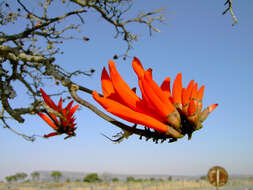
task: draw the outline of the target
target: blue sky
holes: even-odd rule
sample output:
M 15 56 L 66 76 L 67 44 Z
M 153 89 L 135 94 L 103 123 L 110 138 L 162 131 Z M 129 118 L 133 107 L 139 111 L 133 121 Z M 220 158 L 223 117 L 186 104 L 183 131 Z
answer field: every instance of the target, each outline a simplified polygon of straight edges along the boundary
M 191 142 L 186 137 L 175 143 L 154 144 L 150 141 L 140 141 L 137 137 L 133 136 L 119 144 L 113 144 L 101 135 L 102 132 L 110 137 L 121 130 L 103 120 L 84 107 L 76 114 L 78 126 L 77 137 L 66 140 L 61 136 L 46 140 L 38 138 L 34 143 L 28 142 L 12 133 L 6 129 L 0 128 L 1 155 L 0 160 L 0 179 L 17 172 L 25 172 L 29 173 L 35 170 L 61 170 L 85 172 L 136 174 L 202 175 L 206 174 L 209 168 L 215 165 L 221 165 L 231 174 L 253 174 L 253 152 L 252 148 L 253 130 L 251 117 L 253 102 L 252 74 L 253 70 L 253 37 L 252 8 L 253 4 L 252 0 L 238 1 L 233 1 L 234 11 L 240 22 L 234 27 L 230 26 L 233 21 L 230 15 L 221 16 L 225 8 L 222 1 L 215 0 L 211 1 L 149 1 L 139 0 L 133 7 L 133 15 L 142 10 L 152 10 L 166 6 L 166 24 L 156 24 L 162 33 L 154 33 L 151 38 L 143 26 L 131 25 L 130 30 L 140 33 L 140 38 L 129 53 L 130 56 L 138 56 L 145 68 L 152 68 L 155 81 L 160 84 L 166 76 L 170 76 L 173 80 L 178 72 L 182 73 L 184 86 L 192 79 L 196 80 L 200 85 L 205 85 L 204 107 L 214 103 L 220 104 L 204 123 L 204 128 L 194 133 Z M 65 53 L 57 56 L 56 63 L 70 70 L 80 69 L 87 70 L 93 68 L 97 71 L 91 78 L 85 77 L 76 79 L 80 84 L 101 92 L 100 81 L 100 76 L 103 66 L 107 67 L 107 62 L 116 53 L 123 53 L 126 48 L 125 42 L 113 38 L 114 32 L 112 27 L 95 14 L 92 13 L 86 17 L 86 24 L 81 27 L 81 33 L 91 38 L 89 42 L 75 40 L 66 42 L 62 47 Z M 36 134 L 46 134 L 52 131 L 38 116 L 27 116 L 25 124 L 11 123 L 14 128 L 29 135 Z M 120 59 L 116 61 L 118 70 L 131 87 L 137 86 L 136 77 L 131 67 L 131 57 L 125 61 Z M 80 93 L 81 97 L 91 101 L 96 106 L 102 109 L 88 94 Z M 21 87 L 18 99 L 23 100 Z M 49 92 L 54 87 L 53 83 L 48 85 Z

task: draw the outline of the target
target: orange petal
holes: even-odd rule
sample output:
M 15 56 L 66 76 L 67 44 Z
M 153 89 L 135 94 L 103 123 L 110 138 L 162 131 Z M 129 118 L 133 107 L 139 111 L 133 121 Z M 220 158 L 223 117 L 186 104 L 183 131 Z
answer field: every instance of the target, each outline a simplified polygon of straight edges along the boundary
M 150 82 L 149 84 L 146 80 L 142 80 L 142 85 L 144 92 L 144 93 L 148 99 L 148 103 L 151 103 L 150 107 L 154 107 L 155 109 L 158 113 L 160 115 L 164 118 L 168 118 L 167 117 L 171 112 L 171 110 L 166 109 L 168 108 L 161 100 L 153 90 L 150 86 Z
M 195 101 L 193 100 L 191 100 L 188 108 L 188 115 L 191 116 L 195 114 L 197 110 L 196 107 Z
M 115 64 L 111 59 L 109 62 L 109 67 L 111 78 L 112 83 L 115 90 L 120 97 L 126 105 L 133 109 L 136 109 L 136 103 L 141 100 L 140 99 L 131 89 L 128 85 L 122 78 L 118 72 L 116 68 Z
M 166 133 L 176 138 L 181 138 L 182 136 L 180 133 L 157 120 L 147 115 L 133 111 L 133 110 L 115 101 L 108 99 L 100 97 L 96 91 L 95 90 L 92 94 L 94 99 L 103 107 L 109 112 L 116 116 L 121 118 L 125 120 L 136 124 L 140 124 L 150 128 L 152 128 L 160 132 Z
M 184 88 L 182 88 L 182 102 L 183 106 L 187 105 L 189 102 L 189 98 L 190 98 L 189 94 L 188 94 L 186 89 Z
M 103 94 L 106 97 L 110 96 L 111 94 L 115 93 L 113 86 L 113 85 L 109 76 L 105 68 L 103 68 L 101 76 L 101 83 Z
M 149 109 L 154 111 L 155 110 L 155 106 L 154 108 L 148 97 L 145 93 L 144 89 L 143 88 L 141 80 L 140 80 L 138 81 L 140 90 L 142 94 L 142 98 L 145 104 Z
M 150 68 L 148 69 L 144 72 L 147 76 L 148 75 L 149 78 L 152 79 L 152 69 Z
M 203 97 L 204 90 L 205 86 L 203 86 L 205 85 L 201 86 L 197 93 L 197 99 L 200 101 L 202 101 Z
M 50 126 L 55 130 L 59 129 L 58 128 L 55 124 L 49 117 L 44 114 L 40 112 L 37 114 Z
M 57 124 L 59 124 L 59 122 L 57 118 L 57 116 L 52 113 L 48 113 L 50 117 L 50 119 L 51 119 Z
M 122 101 L 118 94 L 115 91 L 111 80 L 105 68 L 104 67 L 101 75 L 101 83 L 103 94 L 106 98 L 109 98 L 122 103 Z
M 56 132 L 52 132 L 52 133 L 45 135 L 44 134 L 44 138 L 47 138 L 58 135 L 58 133 Z
M 46 104 L 53 109 L 57 111 L 57 107 L 50 97 L 43 91 L 44 90 L 40 88 L 40 90 L 42 94 L 42 96 Z
M 171 97 L 170 83 L 171 81 L 170 82 L 170 77 L 166 77 L 162 84 L 161 83 L 161 87 L 160 88 L 166 93 L 168 97 Z
M 76 111 L 78 109 L 79 105 L 76 105 L 72 107 L 68 114 L 68 118 L 71 118 Z
M 58 103 L 58 112 L 62 112 L 62 108 L 63 110 L 62 105 L 62 99 L 61 97 Z
M 69 103 L 66 107 L 65 110 L 68 111 L 69 111 L 72 106 L 72 104 L 75 102 L 73 100 L 70 102 Z
M 182 91 L 182 74 L 180 73 L 178 73 L 174 81 L 173 86 L 172 95 L 173 93 L 173 100 L 174 104 L 181 104 L 182 100 L 181 102 L 182 94 L 181 95 Z
M 148 81 L 150 80 L 144 80 L 147 78 L 143 77 L 145 78 L 140 82 L 142 82 L 142 86 L 145 94 L 147 97 L 149 101 L 148 102 L 152 104 L 150 106 L 155 108 L 155 109 L 158 113 L 160 115 L 164 118 L 167 118 L 170 113 L 175 109 L 173 105 L 171 104 L 167 98 L 167 102 L 169 102 L 169 103 L 165 104 L 160 98 L 157 94 L 160 92 L 158 92 L 153 90 L 151 86 L 152 84 Z M 159 88 L 161 92 L 161 90 L 158 85 L 158 89 Z M 145 77 L 145 74 L 144 75 Z
M 132 60 L 132 65 L 133 69 L 138 77 L 139 79 L 143 77 L 144 75 L 144 69 L 141 63 L 138 58 L 134 57 L 133 62 Z
M 211 112 L 219 105 L 217 104 L 213 104 L 209 106 L 200 113 L 200 118 L 199 116 L 200 120 L 199 118 L 200 122 L 203 122 L 205 119 L 206 121 L 206 119 Z
M 192 89 L 194 84 L 194 80 L 191 80 L 188 85 L 186 89 L 187 93 L 187 94 L 191 95 Z
M 160 100 L 170 111 L 170 112 L 174 111 L 175 107 L 172 104 L 168 98 L 168 97 L 162 90 L 158 85 L 151 77 L 148 71 L 145 71 L 144 74 L 144 80 L 148 85 Z M 146 95 L 149 96 L 149 94 Z
M 192 89 L 191 95 L 190 98 L 192 99 L 196 99 L 197 97 L 197 91 L 198 87 L 197 83 L 195 83 Z

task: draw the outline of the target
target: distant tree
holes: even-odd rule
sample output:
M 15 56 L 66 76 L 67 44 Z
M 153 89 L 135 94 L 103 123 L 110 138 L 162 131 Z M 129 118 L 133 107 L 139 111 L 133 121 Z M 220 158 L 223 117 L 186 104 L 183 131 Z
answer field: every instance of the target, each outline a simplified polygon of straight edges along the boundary
M 143 182 L 143 179 L 139 178 L 140 179 L 136 179 L 135 182 Z
M 135 178 L 131 176 L 130 176 L 126 178 L 126 182 L 135 182 Z
M 68 177 L 66 180 L 66 183 L 70 183 L 70 179 Z
M 97 173 L 90 173 L 92 174 L 88 174 L 83 180 L 85 182 L 91 183 L 98 182 L 102 182 L 102 179 L 99 178 Z
M 17 175 L 12 175 L 10 176 L 6 176 L 5 178 L 7 182 L 14 182 L 12 181 L 16 182 L 18 179 Z
M 18 180 L 22 180 L 23 181 L 28 175 L 26 173 L 22 172 L 23 173 L 16 173 L 15 175 L 17 179 Z
M 172 181 L 172 177 L 170 175 L 168 178 L 168 181 Z
M 116 177 L 115 176 L 112 180 L 112 182 L 118 182 L 120 180 Z
M 32 178 L 32 181 L 39 181 L 40 175 L 40 173 L 38 172 L 34 172 L 30 174 Z
M 6 176 L 5 178 L 7 182 L 11 182 L 13 180 L 12 177 L 13 176 Z
M 207 176 L 202 176 L 201 175 L 200 180 L 206 180 L 207 178 Z
M 52 171 L 51 176 L 55 182 L 59 182 L 59 180 L 62 176 L 62 173 L 58 171 Z
M 151 177 L 150 180 L 151 182 L 155 182 L 157 180 L 155 178 Z
M 81 180 L 80 179 L 76 179 L 75 182 L 81 182 Z

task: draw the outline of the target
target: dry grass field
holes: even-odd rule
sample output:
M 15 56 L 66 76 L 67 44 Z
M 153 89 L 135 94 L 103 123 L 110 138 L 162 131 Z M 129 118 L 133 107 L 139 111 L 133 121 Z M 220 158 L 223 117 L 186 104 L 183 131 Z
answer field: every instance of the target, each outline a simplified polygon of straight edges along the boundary
M 33 183 L 0 183 L 0 190 L 211 190 L 216 188 L 211 186 L 207 181 L 202 180 L 200 181 L 176 181 L 168 182 L 152 183 L 148 182 L 136 183 L 127 183 L 123 182 L 113 183 L 102 183 L 92 184 L 79 182 L 61 183 L 51 183 L 47 182 Z M 253 181 L 241 180 L 232 180 L 225 186 L 218 189 L 225 190 L 253 190 Z

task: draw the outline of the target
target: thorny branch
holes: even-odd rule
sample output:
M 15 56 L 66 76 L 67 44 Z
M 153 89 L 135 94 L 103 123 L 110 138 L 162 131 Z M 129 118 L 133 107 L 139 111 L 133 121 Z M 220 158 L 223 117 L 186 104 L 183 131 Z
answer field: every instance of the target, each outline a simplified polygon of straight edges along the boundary
M 62 85 L 68 88 L 74 83 L 72 77 L 82 75 L 91 76 L 95 70 L 85 71 L 78 71 L 70 72 L 57 65 L 53 64 L 55 60 L 54 55 L 61 53 L 59 46 L 65 39 L 73 39 L 73 36 L 68 36 L 70 30 L 74 30 L 78 31 L 80 24 L 84 24 L 84 20 L 83 15 L 92 9 L 99 13 L 105 21 L 109 22 L 116 30 L 116 37 L 122 35 L 128 46 L 127 51 L 132 47 L 132 43 L 137 40 L 137 35 L 130 33 L 127 27 L 128 23 L 134 22 L 139 23 L 143 23 L 153 30 L 159 31 L 152 25 L 154 21 L 161 21 L 165 18 L 160 14 L 163 10 L 160 9 L 149 13 L 143 13 L 135 18 L 127 20 L 123 20 L 125 13 L 131 8 L 131 0 L 121 0 L 83 1 L 76 0 L 70 1 L 72 5 L 77 5 L 78 9 L 70 10 L 69 7 L 64 5 L 64 1 L 58 3 L 65 12 L 61 15 L 49 13 L 52 0 L 40 0 L 34 9 L 33 4 L 27 1 L 18 0 L 11 2 L 7 0 L 3 0 L 0 4 L 0 23 L 1 27 L 0 32 L 0 94 L 3 113 L 0 119 L 5 127 L 11 129 L 6 120 L 10 118 L 14 119 L 20 123 L 25 121 L 23 115 L 30 114 L 35 114 L 44 110 L 51 109 L 40 103 L 41 95 L 39 89 L 51 80 L 56 80 L 61 81 Z M 11 102 L 17 97 L 16 88 L 16 84 L 23 85 L 28 97 L 33 101 L 26 107 L 18 107 Z M 8 25 L 22 22 L 23 27 L 16 31 L 8 31 Z M 77 16 L 77 20 L 68 25 L 64 23 L 70 16 Z M 83 86 L 79 86 L 79 90 L 91 94 L 93 91 Z M 82 37 L 81 39 L 88 41 L 88 37 Z M 117 124 L 116 120 L 112 122 Z M 15 133 L 20 135 L 18 132 Z
M 232 4 L 232 0 L 226 0 L 225 4 L 223 5 L 227 5 L 228 3 L 228 8 L 221 14 L 225 15 L 229 10 L 230 12 L 230 13 L 234 21 L 232 24 L 233 27 L 238 21 L 233 11 Z

